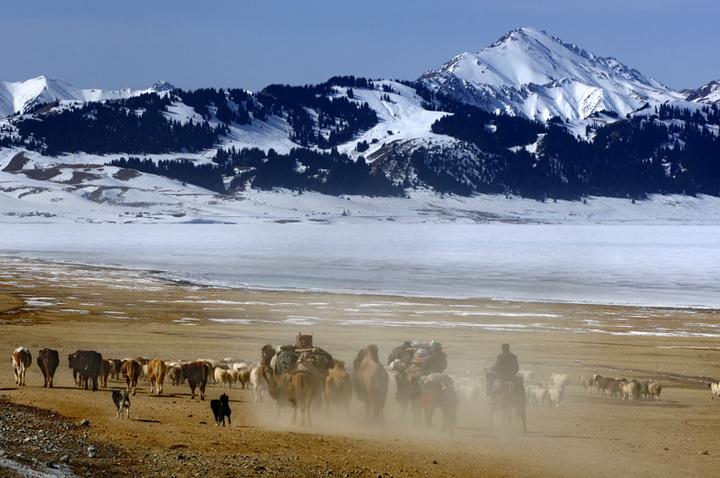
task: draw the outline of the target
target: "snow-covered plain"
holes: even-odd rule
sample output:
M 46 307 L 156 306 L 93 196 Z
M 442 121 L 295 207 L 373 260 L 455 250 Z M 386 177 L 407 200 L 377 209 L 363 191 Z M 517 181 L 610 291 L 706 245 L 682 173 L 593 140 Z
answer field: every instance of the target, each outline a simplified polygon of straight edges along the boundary
M 427 191 L 411 191 L 409 198 L 333 197 L 312 193 L 247 190 L 223 196 L 172 180 L 144 174 L 121 177 L 118 169 L 104 164 L 113 158 L 78 155 L 48 158 L 25 152 L 25 163 L 10 166 L 18 151 L 0 151 L 0 255 L 156 271 L 169 278 L 224 286 L 451 297 L 720 308 L 720 197 L 654 196 L 646 200 L 589 197 L 582 201 L 544 201 L 489 195 L 467 198 L 438 195 Z
M 0 224 L 0 255 L 152 271 L 170 279 L 222 286 L 439 297 L 648 305 L 652 306 L 720 308 L 720 224 L 716 219 L 699 224 L 672 218 L 630 222 L 606 217 L 604 222 L 568 215 L 565 221 L 541 221 L 555 204 L 536 203 L 534 218 L 526 209 L 524 221 L 506 222 L 496 220 L 470 221 L 461 215 L 453 217 L 439 215 L 421 216 L 409 208 L 403 213 L 377 206 L 376 217 L 333 214 L 313 215 L 309 209 L 295 219 L 267 214 L 232 218 L 227 224 L 167 222 L 95 223 L 67 221 L 57 217 L 35 222 L 17 221 Z M 613 201 L 596 199 L 597 204 L 566 203 L 557 208 L 612 210 Z M 656 204 L 659 199 L 629 206 L 647 211 L 672 210 L 673 206 Z M 277 193 L 277 201 L 294 201 L 298 196 Z M 717 198 L 697 200 L 720 210 Z M 510 202 L 527 207 L 528 201 L 495 199 L 495 203 Z M 630 213 L 613 211 L 619 218 Z M 265 205 L 267 213 L 278 205 Z

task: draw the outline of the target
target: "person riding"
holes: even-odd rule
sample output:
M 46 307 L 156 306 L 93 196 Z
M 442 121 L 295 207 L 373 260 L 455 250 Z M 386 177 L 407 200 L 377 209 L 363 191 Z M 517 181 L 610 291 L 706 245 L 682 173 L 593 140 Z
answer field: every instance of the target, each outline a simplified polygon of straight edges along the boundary
M 442 350 L 441 343 L 433 341 L 430 344 L 430 348 L 429 353 L 422 365 L 423 375 L 428 375 L 432 373 L 443 373 L 447 367 L 447 356 Z
M 518 360 L 516 355 L 510 352 L 510 345 L 506 343 L 501 345 L 501 353 L 497 356 L 495 365 L 490 369 L 495 375 L 495 379 L 488 393 L 492 398 L 502 385 L 503 384 L 516 379 L 519 368 Z

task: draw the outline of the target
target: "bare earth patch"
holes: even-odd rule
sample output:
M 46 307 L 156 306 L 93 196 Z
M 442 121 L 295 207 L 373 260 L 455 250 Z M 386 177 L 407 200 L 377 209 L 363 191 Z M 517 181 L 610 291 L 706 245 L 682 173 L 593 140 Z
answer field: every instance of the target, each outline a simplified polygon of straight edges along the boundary
M 0 356 L 5 364 L 0 371 L 0 466 L 4 476 L 23 475 L 15 469 L 62 470 L 81 476 L 493 476 L 714 476 L 720 464 L 720 444 L 714 438 L 720 413 L 720 400 L 713 400 L 704 382 L 720 378 L 717 311 L 596 306 L 592 305 L 466 301 L 202 288 L 159 280 L 151 273 L 47 264 L 5 257 L 0 275 Z M 84 391 L 75 386 L 65 357 L 78 349 L 94 349 L 111 358 L 143 356 L 166 359 L 231 358 L 258 360 L 261 345 L 290 343 L 298 332 L 314 333 L 315 343 L 350 364 L 358 349 L 375 342 L 383 356 L 406 339 L 439 340 L 448 354 L 449 372 L 457 377 L 476 377 L 493 362 L 502 342 L 510 342 L 523 368 L 533 370 L 539 380 L 558 372 L 658 380 L 664 387 L 660 402 L 631 402 L 591 393 L 572 383 L 563 408 L 528 407 L 528 437 L 523 437 L 516 426 L 507 431 L 490 428 L 485 401 L 461 404 L 458 410 L 459 425 L 454 436 L 440 434 L 441 412 L 430 430 L 403 415 L 390 393 L 383 423 L 367 422 L 361 404 L 354 400 L 349 417 L 316 409 L 312 429 L 292 426 L 289 409 L 278 412 L 269 398 L 255 405 L 253 390 L 229 389 L 233 426 L 215 427 L 208 401 L 223 393 L 223 388 L 209 384 L 206 401 L 191 400 L 189 387 L 166 384 L 163 396 L 150 396 L 148 382 L 142 382 L 130 408 L 130 420 L 117 420 L 109 391 L 125 387 L 121 381 L 110 381 L 106 390 Z M 34 358 L 41 347 L 57 348 L 62 358 L 53 389 L 46 389 L 34 359 L 24 388 L 15 386 L 9 356 L 18 345 L 29 348 Z

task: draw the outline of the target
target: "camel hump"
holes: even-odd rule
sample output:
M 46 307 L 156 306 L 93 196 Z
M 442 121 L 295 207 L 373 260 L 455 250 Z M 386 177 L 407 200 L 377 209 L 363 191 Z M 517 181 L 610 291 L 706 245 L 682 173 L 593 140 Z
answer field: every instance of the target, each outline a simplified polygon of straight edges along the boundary
M 379 362 L 379 353 L 377 345 L 373 344 L 372 344 L 367 347 L 367 349 L 368 353 L 374 362 Z

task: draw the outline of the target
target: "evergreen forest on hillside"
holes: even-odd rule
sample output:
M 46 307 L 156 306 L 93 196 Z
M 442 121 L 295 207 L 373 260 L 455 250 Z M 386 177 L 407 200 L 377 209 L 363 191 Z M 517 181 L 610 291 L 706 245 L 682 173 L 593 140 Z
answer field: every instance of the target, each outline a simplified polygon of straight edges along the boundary
M 560 117 L 541 124 L 521 117 L 495 114 L 432 94 L 419 83 L 401 83 L 414 89 L 423 108 L 451 113 L 434 122 L 431 132 L 457 139 L 457 143 L 410 142 L 401 147 L 395 140 L 369 152 L 373 145 L 357 139 L 380 122 L 376 112 L 355 96 L 359 90 L 377 90 L 382 102 L 396 92 L 387 84 L 348 76 L 332 78 L 323 84 L 301 86 L 271 85 L 257 93 L 236 89 L 173 90 L 166 95 L 148 94 L 128 99 L 39 108 L 33 113 L 12 118 L 0 132 L 0 147 L 22 147 L 52 157 L 73 153 L 129 155 L 108 164 L 176 179 L 222 193 L 245 188 L 307 190 L 329 194 L 402 195 L 406 188 L 431 188 L 439 192 L 466 195 L 481 193 L 509 194 L 540 199 L 556 198 L 579 199 L 587 195 L 641 198 L 649 194 L 706 194 L 720 196 L 720 107 L 716 104 L 691 109 L 665 104 L 646 107 L 623 119 L 609 111 L 599 113 L 587 126 L 584 138 L 573 134 Z M 288 138 L 298 146 L 286 154 L 251 147 L 240 149 L 222 146 L 233 128 L 273 119 L 285 121 Z M 198 164 L 184 160 L 152 160 L 147 156 L 201 152 L 216 149 L 212 164 Z M 352 141 L 359 158 L 338 152 L 338 147 Z

